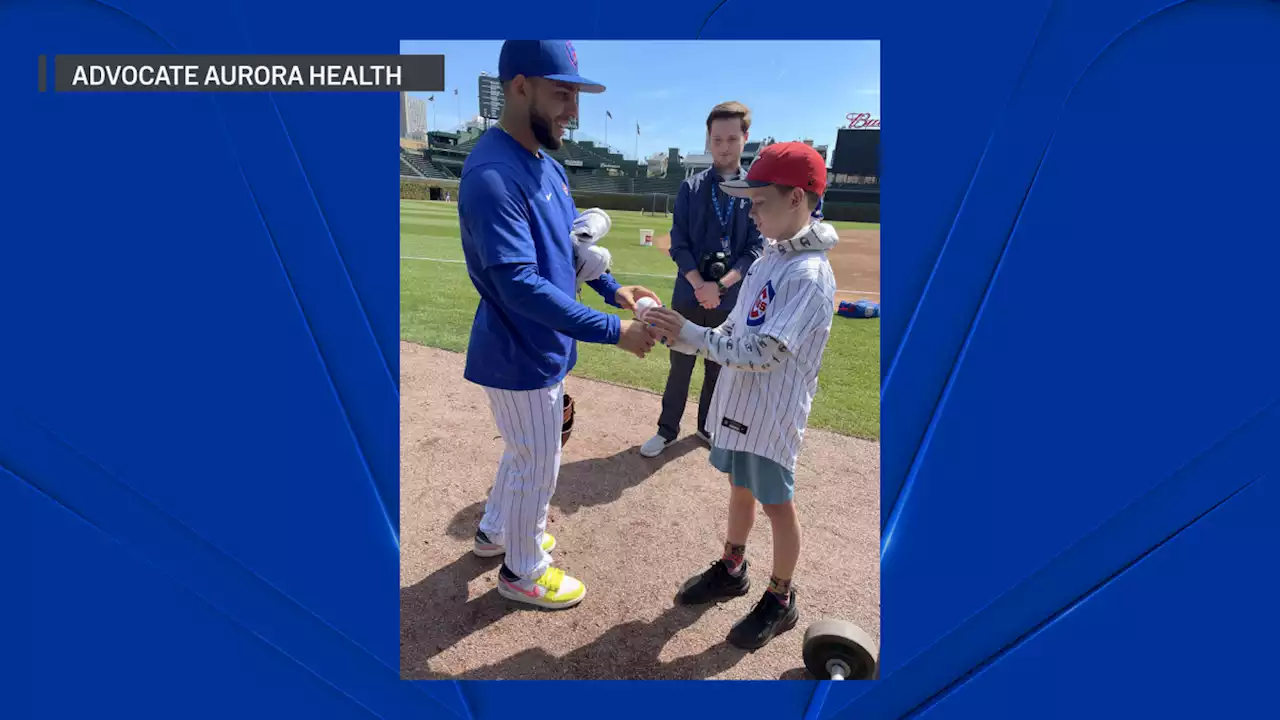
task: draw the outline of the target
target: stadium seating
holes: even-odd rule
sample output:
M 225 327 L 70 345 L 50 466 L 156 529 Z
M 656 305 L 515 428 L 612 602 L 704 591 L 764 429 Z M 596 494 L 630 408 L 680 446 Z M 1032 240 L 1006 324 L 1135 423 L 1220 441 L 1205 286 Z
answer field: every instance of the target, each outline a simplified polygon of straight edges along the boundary
M 570 187 L 584 191 L 633 194 L 658 194 L 677 195 L 684 177 L 650 178 L 641 178 L 588 174 L 570 174 Z
M 666 178 L 652 178 L 646 177 L 633 179 L 632 190 L 629 192 L 644 194 L 664 194 L 677 195 L 683 180 L 683 176 L 674 177 L 669 174 Z
M 461 176 L 463 165 L 465 161 L 465 156 L 460 156 L 456 157 L 444 155 L 435 155 L 430 159 L 431 165 L 450 179 L 455 179 Z
M 667 177 L 659 178 L 609 175 L 603 170 L 590 171 L 591 166 L 602 162 L 629 168 L 633 166 L 620 155 L 590 140 L 573 141 L 566 138 L 561 148 L 549 153 L 563 164 L 569 160 L 587 162 L 588 172 L 569 172 L 569 185 L 573 190 L 587 193 L 676 196 L 684 179 L 683 167 L 669 168 Z M 406 176 L 445 180 L 459 179 L 466 158 L 483 134 L 479 128 L 472 128 L 457 135 L 458 145 L 439 145 L 432 147 L 426 157 L 415 151 L 401 150 L 401 173 Z M 839 205 L 857 206 L 879 205 L 880 184 L 834 183 L 828 188 L 825 200 L 835 211 Z M 764 143 L 752 142 L 746 149 L 758 151 Z
M 549 153 L 562 164 L 567 160 L 595 161 L 597 163 L 606 163 L 621 164 L 622 158 L 613 154 L 599 151 L 590 140 L 581 143 L 566 139 L 561 148 Z
M 417 170 L 406 158 L 402 152 L 400 159 L 401 163 L 401 176 L 419 177 L 423 177 L 422 173 Z
M 663 178 L 614 176 L 601 172 L 569 173 L 569 184 L 572 189 L 597 193 L 676 196 L 684 177 L 683 172 L 678 168 Z M 473 133 L 457 146 L 432 148 L 429 158 L 412 151 L 401 150 L 401 175 L 444 180 L 459 179 L 466 158 L 481 134 Z M 879 184 L 836 183 L 828 188 L 825 199 L 830 204 L 879 204 Z M 622 164 L 622 158 L 597 146 L 591 141 L 577 142 L 566 140 L 562 147 L 549 153 L 562 163 L 566 160 L 591 160 Z
M 833 185 L 828 188 L 823 199 L 828 202 L 865 203 L 878 203 L 880 196 L 880 185 Z
M 423 177 L 431 179 L 439 179 L 446 180 L 455 178 L 448 171 L 436 165 L 420 155 L 413 153 L 409 153 L 402 150 L 401 154 L 402 166 L 402 174 L 404 174 L 404 164 L 407 163 Z
M 630 178 L 588 174 L 570 175 L 570 185 L 573 189 L 593 192 L 616 193 L 630 193 Z

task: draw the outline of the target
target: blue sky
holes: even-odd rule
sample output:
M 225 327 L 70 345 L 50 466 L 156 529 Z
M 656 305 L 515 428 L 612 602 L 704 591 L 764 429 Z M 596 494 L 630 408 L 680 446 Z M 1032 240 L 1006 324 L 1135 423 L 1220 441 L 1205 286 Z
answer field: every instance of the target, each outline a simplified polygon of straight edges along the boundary
M 642 157 L 676 146 L 686 155 L 703 152 L 706 116 L 719 101 L 738 100 L 753 110 L 752 138 L 771 136 L 780 141 L 810 138 L 834 151 L 837 128 L 847 125 L 846 114 L 866 112 L 880 119 L 880 49 L 877 41 L 574 41 L 582 75 L 608 87 L 602 95 L 581 94 L 579 128 L 574 138 L 603 142 L 606 135 L 606 110 L 613 114 L 607 125 L 608 144 L 632 158 L 635 150 L 636 124 L 640 124 L 639 152 Z M 436 102 L 428 110 L 431 129 L 453 130 L 467 120 L 478 114 L 478 78 L 481 70 L 495 76 L 502 41 L 403 41 L 401 53 L 445 55 L 446 91 L 442 93 L 410 93 L 417 98 L 435 94 Z

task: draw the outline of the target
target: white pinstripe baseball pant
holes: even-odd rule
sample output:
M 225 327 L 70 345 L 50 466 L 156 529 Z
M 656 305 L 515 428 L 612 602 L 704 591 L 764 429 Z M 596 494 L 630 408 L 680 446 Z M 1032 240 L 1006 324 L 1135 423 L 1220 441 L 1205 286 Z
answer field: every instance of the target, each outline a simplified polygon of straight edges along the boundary
M 563 420 L 563 382 L 551 387 L 533 391 L 514 391 L 486 388 L 492 411 L 505 446 L 501 461 L 479 528 L 492 541 L 506 548 L 505 564 L 518 577 L 535 580 L 550 566 L 550 557 L 541 547 L 541 539 L 546 527 L 549 502 L 555 490 L 561 458 L 561 431 Z

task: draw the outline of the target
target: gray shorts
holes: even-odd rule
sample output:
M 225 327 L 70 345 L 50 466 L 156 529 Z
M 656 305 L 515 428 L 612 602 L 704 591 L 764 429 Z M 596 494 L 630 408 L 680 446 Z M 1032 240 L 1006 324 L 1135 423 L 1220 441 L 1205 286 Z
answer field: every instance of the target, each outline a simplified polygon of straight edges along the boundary
M 710 461 L 713 466 L 722 472 L 729 474 L 732 484 L 749 490 L 758 502 L 765 504 L 782 504 L 792 500 L 794 492 L 794 473 L 774 461 L 749 452 L 728 450 L 713 446 L 710 455 Z

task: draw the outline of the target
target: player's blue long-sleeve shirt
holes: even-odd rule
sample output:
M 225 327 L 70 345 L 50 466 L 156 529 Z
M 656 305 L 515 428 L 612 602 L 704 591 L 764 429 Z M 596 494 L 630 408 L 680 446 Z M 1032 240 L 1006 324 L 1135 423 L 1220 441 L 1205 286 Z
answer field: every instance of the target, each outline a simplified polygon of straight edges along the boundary
M 620 333 L 620 320 L 617 316 L 601 312 L 580 303 L 572 296 L 567 295 L 540 275 L 536 264 L 504 264 L 489 269 L 488 276 L 503 304 L 517 315 L 553 329 L 578 341 L 605 344 L 617 344 Z M 618 307 L 615 294 L 620 285 L 607 273 L 599 279 L 586 283 L 601 295 L 610 306 Z
M 621 319 L 576 302 L 577 282 L 571 228 L 577 213 L 563 168 L 547 154 L 531 152 L 498 127 L 482 136 L 465 162 L 460 182 L 458 207 L 464 256 L 470 277 L 480 297 L 467 350 L 466 379 L 486 387 L 520 391 L 546 388 L 558 383 L 576 366 L 576 341 L 616 344 L 621 336 Z M 616 307 L 617 281 L 607 275 L 589 285 Z

